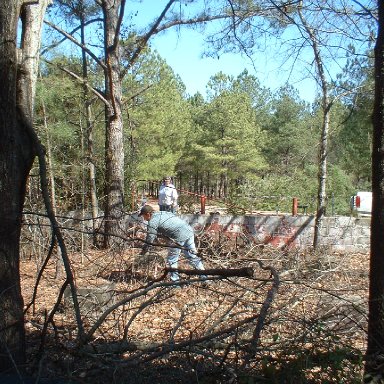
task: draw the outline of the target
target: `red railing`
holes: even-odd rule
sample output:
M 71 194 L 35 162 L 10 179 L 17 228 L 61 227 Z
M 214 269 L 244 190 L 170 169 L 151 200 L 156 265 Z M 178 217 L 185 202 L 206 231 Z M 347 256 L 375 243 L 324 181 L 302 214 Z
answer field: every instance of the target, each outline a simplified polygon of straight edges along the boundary
M 200 201 L 200 213 L 205 215 L 206 211 L 206 205 L 207 197 L 205 194 L 201 194 L 193 192 L 179 188 L 175 188 L 179 194 L 185 194 L 198 197 Z M 308 205 L 299 204 L 298 198 L 294 197 L 292 199 L 292 215 L 295 216 L 298 214 L 298 209 L 302 209 L 304 214 L 308 213 L 307 212 Z M 152 185 L 149 192 L 149 196 L 152 196 L 151 192 L 157 191 L 157 187 L 160 181 L 157 180 L 138 180 L 140 181 L 144 181 Z M 132 190 L 132 207 L 136 206 L 135 205 L 135 199 L 137 202 L 139 194 L 137 194 L 135 190 Z M 224 202 L 222 200 L 218 200 L 214 198 L 210 198 L 210 200 L 216 200 L 222 203 Z M 153 185 L 157 186 L 154 189 Z

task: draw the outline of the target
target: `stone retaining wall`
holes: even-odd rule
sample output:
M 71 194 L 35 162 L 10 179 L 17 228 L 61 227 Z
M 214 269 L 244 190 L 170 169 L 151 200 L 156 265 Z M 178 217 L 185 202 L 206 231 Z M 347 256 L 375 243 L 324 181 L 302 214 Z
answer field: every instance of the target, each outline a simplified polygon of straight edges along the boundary
M 302 248 L 311 247 L 313 240 L 315 217 L 302 215 L 295 216 L 287 215 L 255 215 L 237 216 L 213 214 L 209 215 L 204 215 L 196 214 L 194 215 L 181 215 L 183 219 L 190 223 L 197 233 L 204 230 L 213 233 L 220 233 L 226 236 L 244 241 L 251 241 L 257 244 L 268 244 L 281 249 L 292 248 Z M 321 246 L 326 246 L 331 248 L 336 251 L 359 252 L 368 253 L 370 248 L 370 218 L 360 218 L 340 216 L 324 218 L 324 224 L 321 233 Z

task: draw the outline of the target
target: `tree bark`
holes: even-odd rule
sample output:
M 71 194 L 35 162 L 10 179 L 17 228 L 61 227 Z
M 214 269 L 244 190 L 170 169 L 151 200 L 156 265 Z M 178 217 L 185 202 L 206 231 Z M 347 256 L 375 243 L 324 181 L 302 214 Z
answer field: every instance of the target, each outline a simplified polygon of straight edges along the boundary
M 23 299 L 21 294 L 19 264 L 19 246 L 22 218 L 22 214 L 28 175 L 35 157 L 35 150 L 29 129 L 24 122 L 32 123 L 35 88 L 38 64 L 42 21 L 48 1 L 44 0 L 28 5 L 19 0 L 3 0 L 0 4 L 0 116 L 0 249 L 1 256 L 0 273 L 0 372 L 5 371 L 20 370 L 20 366 L 25 362 L 25 338 L 23 308 Z M 19 17 L 22 23 L 21 49 L 17 50 L 17 34 Z
M 378 31 L 378 35 L 375 48 L 375 92 L 373 116 L 372 178 L 372 190 L 373 194 L 371 226 L 371 246 L 369 300 L 368 333 L 368 345 L 366 355 L 365 377 L 363 382 L 370 383 L 376 383 L 383 382 L 384 378 L 384 367 L 382 363 L 384 355 L 384 246 L 383 238 L 384 228 L 384 110 L 384 2 L 378 1 L 379 16 Z
M 122 90 L 122 79 L 120 67 L 119 21 L 119 10 L 121 6 L 121 0 L 104 0 L 102 4 L 104 19 L 105 47 L 105 56 L 107 67 L 105 79 L 106 98 L 109 102 L 109 106 L 106 109 L 106 131 L 105 160 L 106 164 L 105 187 L 105 233 L 104 246 L 109 247 L 113 241 L 111 237 L 115 234 L 119 234 L 119 229 L 120 221 L 123 217 L 124 197 L 124 157 L 123 134 L 123 126 L 121 106 Z
M 89 192 L 91 204 L 93 233 L 93 244 L 97 247 L 97 238 L 96 231 L 98 227 L 98 221 L 99 209 L 96 184 L 96 170 L 94 156 L 93 133 L 93 126 L 91 106 L 90 93 L 88 86 L 88 62 L 85 50 L 82 50 L 82 75 L 84 80 L 83 91 L 85 107 L 86 125 L 86 152 L 89 180 Z M 86 23 L 84 11 L 80 16 L 80 24 L 81 42 L 82 46 L 86 46 L 85 31 L 85 27 Z
M 54 212 L 56 215 L 56 194 L 55 189 L 54 168 L 51 144 L 51 139 L 48 127 L 47 120 L 46 110 L 44 100 L 42 103 L 42 111 L 44 123 L 44 131 L 45 129 L 47 139 L 46 140 L 47 145 L 46 146 L 47 156 L 48 174 L 50 190 L 50 195 Z

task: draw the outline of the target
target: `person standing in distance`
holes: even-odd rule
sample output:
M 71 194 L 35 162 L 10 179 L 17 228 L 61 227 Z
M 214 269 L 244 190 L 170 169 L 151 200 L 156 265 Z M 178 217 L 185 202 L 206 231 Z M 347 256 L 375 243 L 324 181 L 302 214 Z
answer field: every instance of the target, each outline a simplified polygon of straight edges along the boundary
M 146 205 L 141 208 L 139 215 L 147 222 L 147 230 L 146 243 L 143 247 L 141 254 L 148 252 L 158 235 L 166 238 L 170 244 L 175 244 L 184 248 L 183 252 L 188 261 L 195 269 L 204 270 L 204 266 L 201 260 L 197 255 L 197 252 L 194 240 L 194 232 L 191 226 L 173 213 L 164 211 L 156 212 L 154 210 L 150 205 Z M 177 269 L 180 255 L 181 249 L 176 247 L 170 247 L 168 253 L 167 262 L 170 267 Z M 179 276 L 177 272 L 171 272 L 170 277 L 172 281 L 176 282 L 179 280 Z M 203 276 L 204 280 L 207 276 Z
M 171 177 L 165 176 L 159 189 L 158 198 L 159 207 L 160 211 L 166 211 L 176 213 L 177 209 L 177 205 L 178 195 L 177 191 L 175 187 L 172 183 Z

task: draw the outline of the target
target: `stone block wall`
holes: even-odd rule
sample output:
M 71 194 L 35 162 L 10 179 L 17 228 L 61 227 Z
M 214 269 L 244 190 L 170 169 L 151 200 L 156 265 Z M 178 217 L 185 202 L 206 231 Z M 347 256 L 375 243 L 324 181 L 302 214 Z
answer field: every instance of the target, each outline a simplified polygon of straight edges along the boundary
M 196 233 L 207 231 L 213 234 L 221 234 L 235 239 L 238 238 L 243 241 L 251 241 L 257 244 L 271 245 L 280 249 L 312 247 L 315 217 L 303 215 L 294 216 L 288 215 L 254 215 L 238 216 L 214 214 L 208 215 L 194 214 L 196 215 L 182 215 L 183 219 L 190 223 Z M 341 216 L 324 218 L 324 224 L 321 233 L 321 245 L 329 247 L 336 251 L 357 252 L 368 253 L 370 248 L 370 219 Z

